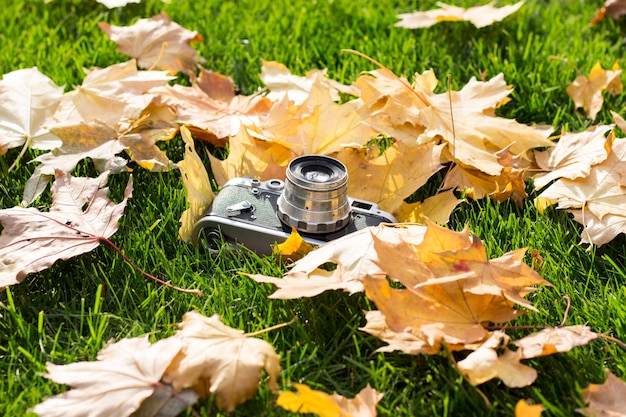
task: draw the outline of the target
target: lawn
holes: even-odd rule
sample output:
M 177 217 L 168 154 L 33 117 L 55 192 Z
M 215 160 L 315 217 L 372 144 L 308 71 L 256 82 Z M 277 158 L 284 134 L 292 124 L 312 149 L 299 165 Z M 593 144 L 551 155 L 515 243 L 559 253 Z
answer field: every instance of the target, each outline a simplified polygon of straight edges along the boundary
M 626 362 L 623 350 L 610 341 L 598 340 L 569 352 L 528 361 L 540 373 L 534 385 L 512 390 L 495 379 L 475 388 L 460 375 L 446 355 L 412 356 L 399 353 L 373 353 L 383 342 L 357 329 L 365 324 L 363 310 L 375 308 L 364 295 L 327 292 L 319 296 L 286 301 L 267 299 L 276 287 L 256 283 L 239 272 L 280 276 L 286 269 L 274 258 L 259 258 L 245 253 L 211 256 L 178 239 L 179 219 L 187 204 L 179 170 L 153 174 L 132 163 L 135 189 L 112 241 L 143 270 L 182 287 L 201 289 L 205 297 L 177 293 L 144 278 L 108 246 L 60 263 L 0 292 L 0 415 L 21 416 L 45 398 L 65 389 L 42 377 L 47 362 L 62 364 L 93 359 L 107 341 L 149 334 L 153 341 L 172 335 L 185 312 L 195 309 L 208 316 L 218 312 L 225 324 L 251 333 L 298 318 L 288 326 L 259 336 L 271 343 L 281 358 L 280 389 L 289 390 L 293 382 L 302 382 L 320 390 L 352 397 L 368 384 L 385 394 L 378 407 L 378 416 L 512 416 L 519 399 L 544 405 L 544 415 L 571 416 L 583 405 L 581 388 L 605 381 L 605 368 L 626 379 Z M 205 67 L 232 77 L 240 93 L 253 94 L 262 84 L 259 76 L 262 60 L 279 61 L 301 76 L 311 69 L 327 68 L 329 78 L 349 84 L 363 72 L 375 69 L 372 63 L 340 50 L 355 49 L 375 59 L 397 74 L 410 78 L 432 67 L 440 81 L 450 76 L 450 88 L 457 90 L 483 72 L 490 78 L 502 72 L 513 89 L 512 101 L 498 110 L 498 115 L 527 123 L 545 124 L 577 133 L 594 124 L 611 123 L 610 109 L 624 115 L 626 95 L 608 96 L 595 122 L 576 110 L 565 89 L 581 70 L 586 75 L 597 60 L 607 69 L 616 61 L 622 66 L 626 23 L 606 18 L 596 26 L 588 27 L 602 2 L 530 0 L 517 12 L 503 21 L 478 30 L 468 22 L 441 23 L 426 29 L 410 30 L 393 27 L 398 13 L 435 8 L 435 1 L 323 0 L 240 0 L 234 1 L 148 0 L 111 10 L 91 0 L 11 0 L 0 9 L 0 74 L 34 66 L 67 90 L 81 84 L 85 68 L 104 67 L 128 60 L 98 27 L 98 21 L 125 26 L 165 11 L 176 23 L 201 34 L 204 40 L 194 46 L 205 60 Z M 567 324 L 586 324 L 598 332 L 626 341 L 626 241 L 623 235 L 600 248 L 579 245 L 581 227 L 566 212 L 549 209 L 541 215 L 533 204 L 532 186 L 522 207 L 511 202 L 471 201 L 456 208 L 447 227 L 461 231 L 465 225 L 483 240 L 491 258 L 525 246 L 543 257 L 540 275 L 554 286 L 541 288 L 528 297 L 540 311 L 517 319 L 515 325 L 558 326 L 566 311 L 565 295 L 572 299 Z M 18 205 L 39 151 L 28 150 L 14 171 L 7 171 L 21 150 L 16 147 L 0 158 L 0 209 Z M 230 415 L 239 416 L 293 415 L 275 406 L 275 395 L 262 383 L 258 393 Z M 119 174 L 108 179 L 113 199 L 120 202 L 129 174 Z M 183 159 L 183 141 L 178 137 L 161 145 L 173 162 Z M 222 415 L 211 397 L 193 407 L 200 416 Z M 93 165 L 85 160 L 73 175 L 95 176 Z M 52 199 L 48 190 L 33 205 L 46 210 Z M 431 182 L 419 192 L 428 196 L 439 184 Z M 474 5 L 476 1 L 453 1 L 460 6 Z M 173 82 L 189 84 L 183 75 Z M 515 330 L 521 336 L 529 331 Z

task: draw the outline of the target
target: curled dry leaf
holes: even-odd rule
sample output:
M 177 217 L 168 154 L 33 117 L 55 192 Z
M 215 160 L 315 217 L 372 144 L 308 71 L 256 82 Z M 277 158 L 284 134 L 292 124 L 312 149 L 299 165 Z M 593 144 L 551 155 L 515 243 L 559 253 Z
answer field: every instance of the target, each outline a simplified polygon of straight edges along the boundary
M 597 113 L 601 110 L 604 100 L 602 93 L 606 90 L 613 95 L 621 93 L 623 88 L 621 77 L 622 71 L 617 63 L 614 64 L 612 70 L 604 70 L 598 60 L 591 70 L 588 77 L 580 74 L 566 89 L 567 93 L 572 99 L 577 108 L 582 108 L 589 119 L 595 119 Z
M 621 233 L 626 233 L 626 213 L 623 202 L 626 197 L 626 190 L 623 175 L 626 170 L 626 139 L 621 139 L 614 140 L 607 158 L 601 163 L 593 166 L 588 176 L 574 180 L 563 178 L 559 179 L 543 191 L 535 200 L 535 205 L 541 210 L 550 205 L 557 204 L 558 209 L 566 209 L 574 215 L 574 219 L 583 225 L 581 243 L 590 243 L 598 246 L 608 242 Z
M 428 27 L 443 21 L 468 21 L 478 28 L 481 28 L 502 20 L 519 9 L 524 4 L 523 0 L 514 4 L 498 8 L 493 6 L 495 1 L 483 6 L 477 6 L 468 8 L 464 8 L 446 4 L 441 2 L 436 3 L 441 8 L 422 12 L 407 13 L 398 15 L 401 21 L 396 23 L 395 26 L 411 29 L 422 28 Z
M 236 406 L 250 398 L 257 390 L 263 368 L 269 374 L 268 386 L 277 391 L 277 378 L 280 371 L 280 358 L 266 341 L 247 336 L 244 332 L 224 325 L 216 314 L 208 318 L 195 311 L 184 314 L 179 330 L 173 338 L 179 340 L 183 344 L 183 349 L 170 365 L 163 378 L 165 382 L 171 384 L 177 392 L 185 388 L 192 388 L 202 397 L 215 393 L 219 408 L 227 412 L 233 411 Z
M 214 196 L 207 171 L 202 161 L 196 153 L 193 138 L 186 126 L 181 126 L 181 135 L 185 143 L 185 154 L 184 159 L 177 164 L 180 171 L 184 186 L 189 207 L 183 213 L 180 220 L 181 224 L 178 234 L 179 239 L 188 242 L 191 238 L 192 230 L 196 223 L 205 212 L 214 199 Z
M 377 414 L 376 409 L 376 405 L 384 395 L 376 391 L 368 385 L 364 388 L 353 398 L 349 399 L 337 394 L 329 395 L 321 391 L 315 390 L 304 384 L 300 384 L 294 383 L 297 393 L 286 391 L 281 391 L 276 401 L 277 405 L 289 411 L 300 413 L 312 413 L 324 417 L 375 417 Z
M 617 377 L 611 372 L 607 370 L 607 380 L 602 384 L 590 384 L 582 393 L 586 408 L 576 410 L 587 417 L 622 417 L 626 416 L 626 383 Z
M 107 34 L 110 39 L 118 44 L 118 51 L 138 60 L 139 66 L 143 68 L 152 68 L 159 67 L 175 73 L 179 71 L 190 75 L 195 74 L 198 58 L 198 51 L 190 47 L 191 43 L 204 40 L 197 32 L 187 30 L 171 20 L 164 12 L 149 19 L 141 19 L 131 26 L 125 27 L 114 26 L 104 22 L 99 22 L 99 27 Z
M 59 104 L 63 91 L 63 87 L 59 87 L 49 78 L 41 73 L 37 67 L 23 69 L 4 74 L 0 83 L 0 155 L 4 154 L 8 149 L 24 145 L 39 149 L 51 149 L 60 145 L 60 140 L 48 131 L 46 125 L 50 123 L 51 119 Z
M 496 331 L 480 346 L 463 360 L 457 363 L 457 367 L 469 380 L 475 386 L 494 378 L 500 378 L 507 386 L 517 388 L 532 384 L 536 378 L 537 372 L 533 369 L 521 363 L 521 359 L 529 359 L 562 352 L 566 352 L 577 346 L 582 346 L 597 338 L 597 334 L 593 332 L 586 326 L 569 326 L 545 329 L 515 341 L 511 342 L 509 337 L 501 331 Z M 513 351 L 507 347 L 511 344 L 515 345 L 518 349 Z M 503 350 L 502 354 L 497 353 Z
M 472 385 L 479 385 L 492 379 L 497 378 L 501 379 L 506 386 L 514 388 L 524 387 L 532 384 L 535 380 L 537 376 L 537 371 L 530 367 L 520 363 L 521 357 L 519 353 L 505 348 L 503 355 L 498 355 L 497 350 L 508 343 L 509 339 L 505 333 L 500 331 L 495 331 L 481 346 L 461 361 L 457 362 L 457 367 L 467 378 Z
M 607 159 L 613 139 L 613 135 L 607 135 L 614 127 L 609 125 L 607 126 L 597 126 L 580 133 L 566 133 L 562 134 L 556 146 L 545 151 L 535 153 L 535 160 L 538 166 L 543 172 L 536 174 L 533 178 L 536 191 L 542 188 L 557 178 L 565 178 L 573 180 L 588 176 L 592 166 L 600 163 Z
M 0 210 L 0 222 L 3 228 L 0 238 L 0 289 L 23 281 L 27 274 L 37 272 L 49 267 L 57 260 L 70 258 L 93 250 L 104 240 L 109 238 L 117 231 L 119 219 L 122 215 L 128 199 L 132 193 L 132 176 L 125 190 L 123 201 L 115 205 L 108 197 L 109 191 L 105 186 L 108 172 L 96 178 L 75 178 L 58 170 L 52 189 L 53 201 L 49 212 L 41 212 L 34 208 L 16 207 Z
M 47 399 L 35 407 L 33 411 L 43 417 L 127 417 L 140 407 L 141 402 L 151 396 L 160 382 L 164 372 L 183 346 L 180 340 L 170 338 L 151 344 L 146 337 L 127 339 L 108 345 L 100 351 L 96 361 L 88 362 L 79 362 L 63 365 L 46 364 L 48 373 L 44 376 L 57 383 L 68 385 L 73 389 L 66 392 Z
M 246 274 L 252 279 L 258 282 L 275 284 L 279 289 L 270 296 L 270 298 L 290 299 L 304 297 L 312 297 L 325 291 L 341 289 L 352 294 L 363 290 L 363 286 L 359 279 L 368 274 L 384 273 L 375 263 L 377 255 L 373 249 L 373 235 L 380 240 L 395 242 L 401 238 L 406 241 L 416 243 L 421 241 L 426 230 L 426 226 L 413 224 L 393 225 L 382 224 L 378 226 L 366 228 L 332 241 L 309 253 L 303 258 L 295 262 L 289 271 L 281 278 L 260 275 Z M 319 267 L 329 263 L 336 263 L 336 268 L 331 271 Z

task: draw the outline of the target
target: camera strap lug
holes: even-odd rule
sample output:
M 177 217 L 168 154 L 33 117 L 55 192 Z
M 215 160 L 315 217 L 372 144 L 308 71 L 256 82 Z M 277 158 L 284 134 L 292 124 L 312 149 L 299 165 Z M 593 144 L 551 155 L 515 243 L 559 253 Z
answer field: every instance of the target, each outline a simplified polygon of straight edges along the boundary
M 246 211 L 253 211 L 254 209 L 253 205 L 249 202 L 245 200 L 240 202 L 226 207 L 227 216 L 236 216 Z

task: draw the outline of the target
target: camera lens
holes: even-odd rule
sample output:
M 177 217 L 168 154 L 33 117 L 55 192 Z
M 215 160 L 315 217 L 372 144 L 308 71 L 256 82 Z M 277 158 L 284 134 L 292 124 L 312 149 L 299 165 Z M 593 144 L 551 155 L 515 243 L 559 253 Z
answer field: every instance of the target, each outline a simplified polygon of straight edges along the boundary
M 287 168 L 285 187 L 278 201 L 278 213 L 282 222 L 302 232 L 315 233 L 328 233 L 336 231 L 346 226 L 350 218 L 350 207 L 347 194 L 347 168 L 339 161 L 330 157 L 318 155 L 306 155 L 293 159 Z

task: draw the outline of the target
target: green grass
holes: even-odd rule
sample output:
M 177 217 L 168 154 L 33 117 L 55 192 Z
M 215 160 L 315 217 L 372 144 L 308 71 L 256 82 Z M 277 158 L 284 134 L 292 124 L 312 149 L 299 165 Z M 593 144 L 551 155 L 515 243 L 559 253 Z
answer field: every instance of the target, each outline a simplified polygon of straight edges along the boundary
M 626 379 L 625 353 L 612 343 L 597 341 L 567 353 L 530 361 L 540 374 L 533 386 L 512 390 L 493 380 L 478 388 L 493 404 L 489 409 L 476 389 L 463 380 L 447 358 L 373 353 L 383 343 L 357 329 L 365 323 L 362 310 L 374 307 L 362 296 L 331 292 L 309 299 L 285 301 L 267 299 L 274 289 L 238 275 L 238 271 L 279 275 L 283 268 L 272 260 L 243 255 L 212 258 L 177 240 L 178 220 L 186 205 L 179 172 L 152 174 L 135 167 L 135 191 L 113 240 L 140 267 L 179 286 L 202 289 L 205 298 L 176 293 L 144 279 L 107 246 L 53 266 L 0 294 L 0 313 L 0 415 L 19 416 L 44 399 L 64 389 L 41 377 L 46 362 L 65 363 L 92 359 L 108 340 L 150 334 L 154 340 L 171 335 L 185 312 L 195 308 L 207 316 L 218 312 L 225 323 L 250 333 L 298 317 L 294 325 L 263 335 L 282 357 L 281 387 L 288 390 L 291 382 L 303 382 L 324 391 L 353 396 L 368 383 L 385 395 L 378 408 L 381 416 L 511 416 L 517 400 L 526 398 L 547 408 L 544 415 L 569 416 L 582 404 L 580 388 L 603 381 L 605 367 Z M 592 123 L 577 114 L 564 89 L 577 75 L 575 67 L 586 73 L 598 59 L 605 68 L 622 59 L 625 24 L 607 19 L 593 29 L 587 26 L 602 2 L 529 0 L 514 16 L 479 31 L 468 23 L 446 23 L 415 31 L 393 28 L 396 13 L 433 8 L 435 1 L 325 0 L 243 0 L 235 1 L 147 0 L 111 11 L 91 0 L 14 0 L 4 2 L 0 11 L 0 74 L 34 66 L 68 89 L 82 82 L 83 68 L 102 67 L 127 60 L 96 26 L 100 20 L 123 26 L 164 11 L 178 24 L 202 34 L 205 40 L 197 46 L 210 69 L 232 76 L 241 92 L 249 94 L 258 89 L 261 59 L 282 61 L 297 75 L 314 68 L 328 68 L 330 78 L 350 84 L 363 71 L 374 69 L 366 60 L 339 52 L 344 48 L 356 49 L 382 62 L 397 74 L 409 77 L 432 67 L 441 80 L 451 75 L 456 90 L 481 71 L 491 77 L 503 71 L 506 81 L 515 87 L 511 102 L 498 112 L 525 123 L 544 123 L 578 132 Z M 483 239 L 491 257 L 522 247 L 538 250 L 545 262 L 540 274 L 555 286 L 543 288 L 529 296 L 540 311 L 520 318 L 518 324 L 558 325 L 565 311 L 564 295 L 572 299 L 568 324 L 588 324 L 596 331 L 626 340 L 626 242 L 623 235 L 607 245 L 587 251 L 578 244 L 580 228 L 566 213 L 549 210 L 541 216 L 528 201 L 521 209 L 511 203 L 481 201 L 462 205 L 453 215 L 449 226 L 459 231 L 466 224 Z M 25 183 L 35 167 L 25 162 L 37 155 L 30 150 L 16 170 L 8 173 L 7 168 L 19 152 L 16 148 L 0 159 L 0 209 L 19 204 Z M 256 396 L 231 415 L 238 416 L 279 416 L 290 414 L 273 406 L 276 397 L 263 385 Z M 610 122 L 609 108 L 623 114 L 626 95 L 608 98 L 596 122 Z M 182 142 L 179 138 L 162 145 L 173 161 L 182 159 Z M 109 179 L 113 197 L 119 201 L 128 176 L 120 175 Z M 221 415 L 211 398 L 195 407 L 201 415 Z M 93 175 L 93 169 L 87 161 L 77 169 L 79 174 Z M 43 208 L 51 203 L 48 192 L 36 203 Z M 572 66 L 549 57 L 567 58 Z M 467 6 L 476 3 L 468 0 L 453 3 Z

